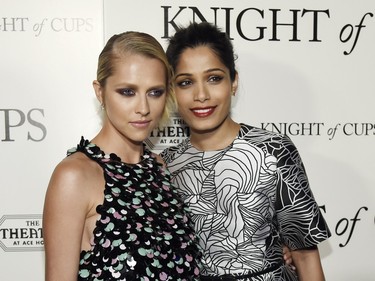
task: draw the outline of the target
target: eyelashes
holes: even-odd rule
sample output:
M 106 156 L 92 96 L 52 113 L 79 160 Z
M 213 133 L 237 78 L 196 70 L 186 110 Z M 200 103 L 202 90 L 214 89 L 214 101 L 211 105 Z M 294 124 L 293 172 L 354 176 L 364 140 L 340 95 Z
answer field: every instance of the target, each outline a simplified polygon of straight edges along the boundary
M 167 91 L 164 89 L 155 89 L 151 91 L 147 94 L 154 97 L 160 97 Z
M 187 78 L 185 79 L 177 80 L 176 83 L 177 86 L 181 88 L 184 88 L 194 84 L 194 80 L 189 78 Z M 224 79 L 224 77 L 220 75 L 210 75 L 207 79 L 206 81 L 211 84 L 216 84 L 220 83 L 220 81 Z
M 137 93 L 134 89 L 130 88 L 119 88 L 121 89 L 117 89 L 116 92 L 121 95 L 127 97 L 132 97 L 136 95 Z M 147 92 L 147 95 L 151 97 L 160 97 L 164 95 L 166 91 L 164 88 L 155 88 L 157 89 L 152 89 Z
M 117 89 L 116 92 L 123 96 L 125 96 L 130 97 L 135 95 L 135 91 L 131 90 L 133 89 L 124 88 L 122 89 Z
M 176 84 L 177 86 L 182 88 L 185 87 L 186 87 L 192 84 L 192 81 L 190 80 L 182 80 L 184 81 L 176 82 Z
M 210 76 L 208 81 L 211 82 L 220 82 L 223 78 L 224 77 L 217 75 L 213 75 L 215 76 Z

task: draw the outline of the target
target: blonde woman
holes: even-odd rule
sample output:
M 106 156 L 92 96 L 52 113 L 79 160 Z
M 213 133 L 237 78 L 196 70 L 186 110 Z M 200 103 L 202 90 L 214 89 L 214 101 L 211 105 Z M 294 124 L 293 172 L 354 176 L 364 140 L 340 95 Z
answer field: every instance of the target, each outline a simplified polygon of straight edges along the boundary
M 68 156 L 59 163 L 52 175 L 46 194 L 43 218 L 43 225 L 46 263 L 45 272 L 46 281 L 107 280 L 199 280 L 199 254 L 192 225 L 188 216 L 187 209 L 179 198 L 160 157 L 150 152 L 143 143 L 153 129 L 158 126 L 161 119 L 166 119 L 174 99 L 172 88 L 172 72 L 161 45 L 150 35 L 138 32 L 127 32 L 110 38 L 99 57 L 97 79 L 93 83 L 96 95 L 103 109 L 103 124 L 101 129 L 92 140 L 82 138 L 78 146 L 68 151 Z

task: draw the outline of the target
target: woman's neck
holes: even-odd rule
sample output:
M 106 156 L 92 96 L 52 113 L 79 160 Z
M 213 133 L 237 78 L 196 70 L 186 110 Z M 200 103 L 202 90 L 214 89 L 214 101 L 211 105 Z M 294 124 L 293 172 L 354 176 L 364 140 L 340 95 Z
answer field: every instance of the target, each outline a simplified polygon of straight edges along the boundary
M 191 130 L 190 141 L 193 146 L 197 149 L 201 151 L 210 151 L 219 150 L 224 148 L 231 144 L 238 134 L 241 125 L 237 123 L 228 117 L 229 118 L 213 130 L 207 131 L 199 131 Z
M 106 153 L 113 153 L 120 157 L 121 161 L 128 164 L 134 164 L 139 163 L 143 154 L 143 143 L 141 142 L 135 143 L 130 141 L 123 136 L 119 134 L 108 133 L 108 131 L 103 128 L 92 140 L 93 143 L 99 146 L 101 150 L 102 150 Z

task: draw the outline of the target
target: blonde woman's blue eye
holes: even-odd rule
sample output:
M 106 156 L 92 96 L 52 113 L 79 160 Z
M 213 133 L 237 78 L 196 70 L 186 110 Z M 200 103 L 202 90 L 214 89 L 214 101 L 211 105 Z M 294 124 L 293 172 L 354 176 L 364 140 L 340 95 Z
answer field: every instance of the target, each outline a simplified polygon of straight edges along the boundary
M 149 93 L 149 95 L 154 97 L 158 97 L 162 96 L 165 92 L 165 90 L 163 89 L 157 89 L 159 90 L 154 90 Z
M 132 96 L 136 93 L 131 89 L 130 89 L 124 88 L 126 89 L 119 89 L 115 92 L 117 92 L 122 95 L 125 96 Z

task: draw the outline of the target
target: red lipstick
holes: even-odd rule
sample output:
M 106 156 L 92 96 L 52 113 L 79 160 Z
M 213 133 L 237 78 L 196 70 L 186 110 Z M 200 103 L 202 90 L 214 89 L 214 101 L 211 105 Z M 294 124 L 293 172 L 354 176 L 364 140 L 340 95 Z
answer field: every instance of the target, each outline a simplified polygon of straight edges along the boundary
M 197 108 L 192 108 L 191 110 L 196 117 L 202 118 L 210 116 L 215 111 L 215 107 L 195 107 Z

